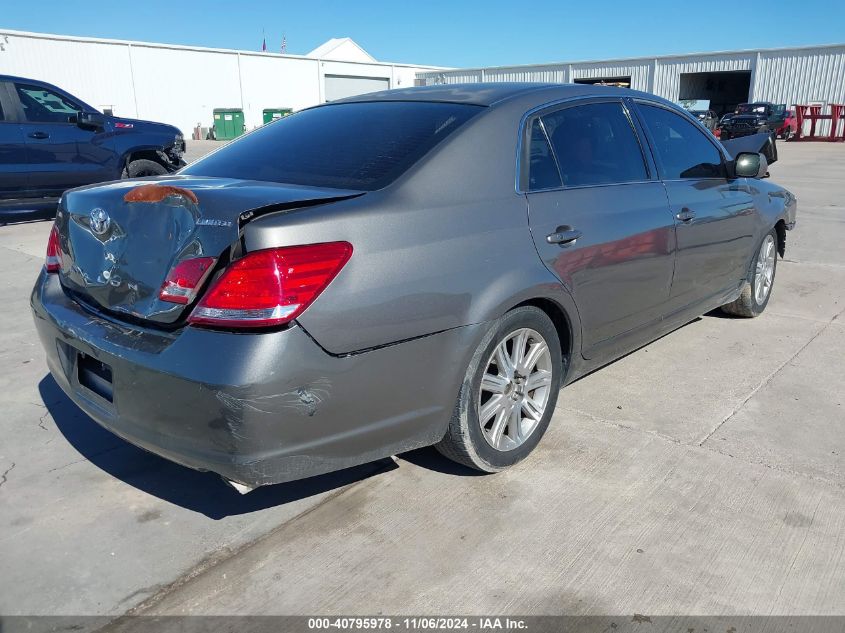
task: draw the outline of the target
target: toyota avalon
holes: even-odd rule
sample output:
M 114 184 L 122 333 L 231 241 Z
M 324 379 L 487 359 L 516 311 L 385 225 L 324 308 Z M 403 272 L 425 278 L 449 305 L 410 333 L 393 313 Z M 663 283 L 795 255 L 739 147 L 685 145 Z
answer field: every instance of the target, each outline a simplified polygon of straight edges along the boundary
M 462 464 L 487 472 L 501 471 L 527 457 L 547 431 L 561 387 L 717 307 L 734 316 L 753 317 L 764 312 L 797 210 L 794 196 L 769 180 L 766 156 L 721 144 L 684 110 L 652 95 L 615 87 L 531 84 L 478 84 L 408 88 L 355 97 L 304 110 L 252 132 L 172 175 L 77 188 L 63 195 L 30 303 L 50 370 L 61 389 L 98 423 L 133 444 L 195 469 L 217 472 L 242 491 L 347 467 L 428 445 Z

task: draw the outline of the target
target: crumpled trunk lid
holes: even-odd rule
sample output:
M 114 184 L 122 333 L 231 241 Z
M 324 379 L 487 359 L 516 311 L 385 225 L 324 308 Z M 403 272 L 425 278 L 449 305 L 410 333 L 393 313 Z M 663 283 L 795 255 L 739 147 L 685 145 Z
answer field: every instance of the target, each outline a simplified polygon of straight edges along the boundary
M 177 323 L 187 306 L 159 300 L 159 291 L 170 270 L 183 259 L 206 256 L 227 260 L 233 247 L 237 247 L 242 226 L 256 216 L 267 212 L 289 211 L 357 196 L 362 192 L 228 179 L 173 176 L 146 180 L 123 181 L 73 190 L 66 193 L 57 213 L 56 222 L 61 238 L 61 260 L 60 279 L 64 287 L 91 304 L 111 312 L 164 324 Z
M 734 159 L 742 152 L 763 153 L 769 165 L 777 161 L 778 157 L 776 143 L 772 136 L 768 132 L 763 132 L 722 141 L 722 144 Z

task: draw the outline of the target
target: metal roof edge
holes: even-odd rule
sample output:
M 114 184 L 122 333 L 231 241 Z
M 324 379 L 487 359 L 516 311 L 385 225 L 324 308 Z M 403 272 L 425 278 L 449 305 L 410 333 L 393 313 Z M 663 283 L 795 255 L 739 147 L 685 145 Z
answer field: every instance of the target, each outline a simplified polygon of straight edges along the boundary
M 542 69 L 571 65 L 606 64 L 604 65 L 632 62 L 674 60 L 688 58 L 724 55 L 747 55 L 761 53 L 772 53 L 792 51 L 798 51 L 845 48 L 845 43 L 833 44 L 808 45 L 788 47 L 729 50 L 662 55 L 644 56 L 586 60 L 549 62 L 493 66 L 486 66 L 459 68 L 454 68 L 449 72 L 467 72 L 482 71 L 511 70 L 531 68 Z M 437 71 L 423 71 L 427 72 L 439 72 Z
M 209 52 L 278 58 L 286 58 L 312 61 L 316 62 L 339 63 L 361 65 L 372 65 L 426 69 L 420 72 L 438 72 L 455 70 L 455 67 L 442 67 L 416 64 L 391 62 L 378 60 L 370 62 L 329 60 L 301 55 L 209 47 L 127 40 L 66 35 L 24 31 L 0 28 L 0 36 L 5 35 L 19 37 L 47 39 L 61 41 L 67 41 L 97 43 L 111 45 L 127 45 L 135 47 L 155 48 L 203 52 Z

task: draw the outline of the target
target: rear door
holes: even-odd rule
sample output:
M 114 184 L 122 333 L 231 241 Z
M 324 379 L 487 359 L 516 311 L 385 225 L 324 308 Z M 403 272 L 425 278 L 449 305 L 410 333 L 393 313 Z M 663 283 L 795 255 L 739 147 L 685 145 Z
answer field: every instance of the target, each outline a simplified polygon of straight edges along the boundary
M 714 141 L 694 123 L 673 110 L 651 102 L 637 102 L 637 108 L 648 134 L 669 199 L 671 209 L 677 220 L 677 255 L 669 309 L 674 312 L 711 299 L 738 285 L 745 276 L 754 233 L 755 213 L 752 197 L 746 179 L 728 180 L 724 156 Z
M 23 118 L 22 126 L 27 146 L 30 165 L 30 186 L 41 195 L 48 196 L 58 195 L 65 190 L 74 187 L 113 179 L 117 160 L 114 150 L 113 135 L 103 130 L 97 131 L 80 128 L 76 123 L 76 117 L 83 108 L 67 95 L 41 85 L 15 82 L 13 96 L 18 99 Z
M 26 157 L 26 149 L 22 127 L 18 121 L 15 105 L 8 92 L 10 85 L 6 82 L 0 82 L 0 197 L 10 199 L 24 196 L 27 188 L 29 168 Z
M 660 319 L 670 292 L 674 253 L 674 221 L 669 210 L 665 190 L 657 178 L 654 167 L 641 144 L 626 105 L 619 99 L 581 102 L 541 111 L 527 120 L 523 143 L 521 188 L 528 197 L 530 226 L 537 250 L 549 269 L 556 274 L 575 299 L 582 324 L 583 354 L 588 358 L 619 352 Z

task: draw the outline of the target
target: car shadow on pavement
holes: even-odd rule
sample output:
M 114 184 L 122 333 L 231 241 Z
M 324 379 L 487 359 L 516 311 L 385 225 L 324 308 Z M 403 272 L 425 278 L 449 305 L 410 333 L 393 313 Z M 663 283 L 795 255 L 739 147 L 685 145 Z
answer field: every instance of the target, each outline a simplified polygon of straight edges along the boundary
M 714 318 L 734 320 L 738 319 L 742 320 L 742 317 L 737 317 L 732 315 L 725 312 L 720 308 L 716 308 L 704 314 L 702 317 L 709 317 Z
M 138 489 L 168 502 L 217 520 L 230 516 L 248 513 L 292 502 L 337 489 L 399 467 L 392 459 L 386 459 L 339 471 L 292 482 L 261 487 L 245 495 L 240 494 L 228 485 L 216 474 L 199 472 L 169 461 L 130 444 L 101 427 L 65 395 L 49 373 L 39 382 L 39 392 L 59 431 L 84 458 L 110 475 Z
M 453 461 L 440 454 L 433 446 L 429 446 L 397 455 L 397 459 L 403 460 L 422 468 L 438 472 L 443 474 L 467 477 L 484 476 L 488 474 L 484 472 L 467 467 Z

